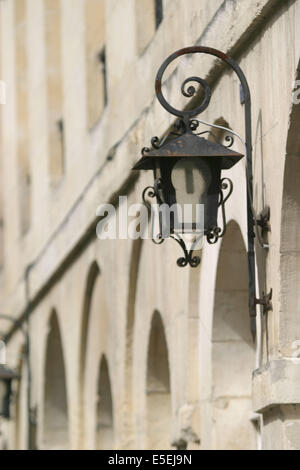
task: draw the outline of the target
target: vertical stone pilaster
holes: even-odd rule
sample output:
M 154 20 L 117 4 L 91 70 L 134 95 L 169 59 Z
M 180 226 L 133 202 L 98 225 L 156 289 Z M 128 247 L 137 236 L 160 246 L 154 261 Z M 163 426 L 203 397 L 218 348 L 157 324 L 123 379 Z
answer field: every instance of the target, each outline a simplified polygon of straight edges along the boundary
M 300 363 L 299 359 L 292 359 L 284 358 L 270 361 L 265 367 L 254 372 L 253 383 L 253 404 L 255 411 L 262 414 L 263 418 L 262 441 L 262 446 L 263 450 L 300 450 Z
M 295 405 L 280 405 L 271 407 L 264 412 L 263 419 L 264 424 L 263 427 L 263 450 L 300 450 L 300 404 Z

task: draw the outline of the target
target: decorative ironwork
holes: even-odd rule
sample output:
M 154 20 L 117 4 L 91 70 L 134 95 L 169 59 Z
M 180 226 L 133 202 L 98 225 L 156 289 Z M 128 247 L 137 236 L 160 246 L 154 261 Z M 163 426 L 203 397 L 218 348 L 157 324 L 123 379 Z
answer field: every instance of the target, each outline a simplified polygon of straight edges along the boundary
M 233 191 L 233 185 L 232 181 L 228 178 L 222 178 L 220 184 L 220 196 L 219 207 L 221 207 L 222 213 L 222 221 L 223 229 L 219 227 L 214 227 L 209 230 L 206 234 L 207 240 L 209 244 L 214 244 L 221 238 L 225 235 L 226 231 L 226 219 L 225 204 L 231 195 Z M 224 196 L 224 191 L 228 190 L 227 196 Z
M 228 134 L 223 137 L 221 141 L 212 130 L 207 130 L 199 132 L 195 132 L 198 128 L 203 122 L 196 119 L 189 120 L 189 131 L 197 136 L 201 136 L 206 134 L 212 137 L 215 142 L 222 145 L 227 148 L 231 148 L 234 143 L 234 136 Z M 160 139 L 156 136 L 152 137 L 151 142 L 152 149 L 156 150 L 162 147 L 167 140 L 172 136 L 180 136 L 186 134 L 186 126 L 183 120 L 178 119 L 172 126 L 170 131 L 166 134 Z M 151 152 L 151 147 L 143 147 L 141 153 L 143 157 L 147 156 L 147 153 Z M 220 127 L 213 124 L 206 124 L 213 127 Z M 232 131 L 226 128 L 227 133 Z
M 161 145 L 161 143 L 158 137 L 156 136 L 151 139 L 151 143 L 153 148 L 158 149 Z
M 160 179 L 156 179 L 153 186 L 147 186 L 144 190 L 142 194 L 142 199 L 147 209 L 148 209 L 149 217 L 151 216 L 151 203 L 145 198 L 148 197 L 152 198 L 156 197 L 158 204 L 161 204 L 162 202 L 159 191 L 160 190 L 162 189 L 162 183 Z M 165 241 L 160 232 L 159 235 L 158 233 L 154 239 L 152 236 L 152 242 L 157 245 L 161 244 Z
M 257 305 L 261 305 L 263 308 L 263 314 L 266 315 L 269 311 L 273 311 L 272 298 L 273 292 L 272 288 L 268 294 L 262 293 L 262 297 L 259 299 L 255 299 L 255 304 Z
M 203 79 L 199 77 L 193 76 L 185 79 L 181 86 L 181 92 L 185 97 L 190 98 L 194 97 L 196 94 L 196 88 L 191 85 L 187 88 L 186 87 L 187 83 L 195 82 L 199 84 L 203 89 L 204 93 L 204 97 L 202 103 L 198 106 L 192 109 L 186 110 L 179 110 L 170 105 L 166 100 L 162 92 L 162 81 L 164 73 L 169 64 L 173 61 L 179 56 L 178 51 L 167 58 L 163 63 L 158 71 L 156 78 L 155 85 L 156 95 L 159 101 L 164 108 L 170 113 L 182 119 L 188 131 L 189 126 L 189 122 L 191 118 L 203 112 L 208 106 L 210 102 L 211 96 L 211 91 L 210 87 L 207 82 Z
M 185 242 L 182 238 L 178 233 L 170 234 L 170 238 L 174 239 L 181 247 L 184 253 L 184 257 L 180 257 L 177 261 L 177 265 L 180 267 L 184 267 L 188 264 L 192 267 L 197 267 L 200 263 L 200 256 L 193 256 L 194 250 L 195 252 L 195 247 L 202 235 L 197 238 L 192 244 L 191 248 L 188 249 Z M 147 199 L 147 197 L 154 198 L 155 196 L 159 205 L 163 202 L 160 196 L 159 192 L 162 188 L 162 183 L 160 179 L 156 179 L 153 186 L 147 186 L 144 190 L 142 196 L 143 201 L 148 210 L 150 217 L 151 213 L 151 203 Z M 162 244 L 166 239 L 162 237 L 162 232 L 159 232 L 154 239 L 152 236 L 152 242 L 157 245 Z
M 221 179 L 220 194 L 221 197 L 220 201 L 219 206 L 221 206 L 222 211 L 223 225 L 223 229 L 221 233 L 219 234 L 219 238 L 224 236 L 226 231 L 226 219 L 225 204 L 231 195 L 233 191 L 233 184 L 232 182 L 228 177 Z M 225 190 L 229 190 L 226 196 L 224 198 L 224 192 Z
M 222 230 L 220 227 L 212 227 L 214 228 L 209 229 L 206 234 L 207 240 L 209 244 L 216 244 L 220 237 L 220 234 Z
M 146 200 L 146 196 L 152 198 L 156 197 L 159 204 L 162 204 L 163 202 L 160 195 L 159 191 L 162 190 L 162 184 L 161 179 L 156 179 L 153 186 L 147 186 L 144 190 L 142 194 L 142 198 L 144 203 L 147 207 L 151 206 L 149 202 L 149 201 Z
M 230 148 L 234 143 L 234 139 L 232 135 L 226 135 L 225 137 L 225 141 L 229 143 L 226 145 L 224 145 L 228 148 Z
M 166 59 L 158 70 L 155 83 L 156 96 L 163 107 L 170 113 L 178 118 L 173 126 L 172 130 L 161 140 L 157 137 L 152 139 L 151 144 L 154 149 L 159 149 L 161 145 L 173 135 L 180 136 L 186 133 L 198 135 L 208 134 L 218 143 L 217 137 L 211 130 L 198 132 L 199 125 L 203 124 L 226 132 L 224 146 L 229 148 L 234 144 L 234 135 L 242 142 L 245 148 L 246 162 L 247 194 L 247 227 L 248 241 L 247 245 L 249 278 L 249 310 L 251 321 L 251 330 L 254 339 L 256 332 L 256 325 L 255 320 L 257 302 L 262 304 L 262 300 L 256 300 L 255 257 L 254 245 L 255 233 L 254 226 L 261 226 L 264 233 L 270 228 L 266 217 L 256 218 L 253 205 L 252 141 L 251 118 L 251 101 L 249 85 L 243 72 L 237 63 L 229 56 L 218 50 L 202 46 L 193 46 L 176 51 Z M 165 71 L 171 62 L 185 54 L 207 54 L 220 59 L 234 71 L 239 80 L 243 98 L 242 102 L 245 114 L 245 141 L 235 132 L 222 126 L 207 123 L 194 117 L 206 110 L 211 100 L 211 90 L 207 81 L 200 77 L 192 76 L 184 80 L 181 86 L 181 92 L 183 96 L 190 99 L 198 95 L 198 86 L 202 91 L 202 102 L 193 108 L 189 107 L 183 110 L 179 110 L 173 107 L 165 98 L 162 91 L 162 82 Z M 213 227 L 207 230 L 206 237 L 210 244 L 216 243 L 219 238 L 224 236 L 226 228 L 226 218 L 224 205 L 232 193 L 232 182 L 227 179 L 221 179 L 219 207 L 221 207 L 223 224 L 223 228 Z M 180 266 L 197 266 L 200 262 L 199 257 L 193 256 L 193 250 L 188 250 L 183 240 L 172 234 L 172 236 L 183 249 L 184 257 L 179 259 L 177 263 Z M 155 187 L 149 187 L 144 191 L 143 199 L 147 192 L 150 197 L 160 197 L 160 191 Z M 145 157 L 151 152 L 149 148 L 144 148 L 141 154 Z M 270 298 L 265 297 L 266 309 L 270 304 Z M 157 239 L 162 243 L 162 238 L 160 234 Z M 194 84 L 198 85 L 197 90 Z
M 182 257 L 178 258 L 177 263 L 178 267 L 184 267 L 188 265 L 188 264 L 192 267 L 197 267 L 200 263 L 201 260 L 199 256 L 193 256 L 195 249 L 196 246 L 200 238 L 202 238 L 201 234 L 192 244 L 192 246 L 189 250 L 186 245 L 186 244 L 182 238 L 177 232 L 176 234 L 174 234 L 170 235 L 170 238 L 174 239 L 181 247 L 184 253 L 184 257 Z
M 206 231 L 204 233 L 209 244 L 214 244 L 226 234 L 226 221 L 225 204 L 231 195 L 233 190 L 233 182 L 228 178 L 222 178 L 220 186 L 220 196 L 219 207 L 221 207 L 222 213 L 222 222 L 223 228 L 217 227 L 213 227 Z M 193 256 L 196 244 L 192 243 L 192 248 L 189 250 L 186 246 L 185 242 L 178 233 L 174 234 L 170 234 L 170 238 L 173 238 L 182 248 L 185 256 L 183 258 L 179 258 L 177 262 L 178 266 L 184 267 L 188 264 L 192 267 L 197 267 L 200 262 L 200 258 L 197 256 Z M 146 198 L 147 196 L 151 198 L 156 197 L 158 204 L 162 204 L 162 200 L 159 192 L 162 188 L 162 183 L 160 179 L 156 179 L 153 186 L 147 186 L 144 190 L 142 196 L 143 201 L 151 215 L 151 204 Z M 160 232 L 155 238 L 152 238 L 153 243 L 158 244 L 162 244 L 165 240 Z M 202 238 L 203 234 L 202 234 L 197 238 L 196 243 Z M 226 195 L 223 194 L 227 189 L 228 191 Z
M 146 156 L 146 154 L 150 152 L 150 148 L 148 147 L 143 147 L 141 151 L 142 156 Z
M 261 228 L 261 233 L 262 237 L 266 236 L 268 232 L 271 232 L 270 217 L 270 209 L 267 205 L 261 212 L 256 220 L 256 224 Z

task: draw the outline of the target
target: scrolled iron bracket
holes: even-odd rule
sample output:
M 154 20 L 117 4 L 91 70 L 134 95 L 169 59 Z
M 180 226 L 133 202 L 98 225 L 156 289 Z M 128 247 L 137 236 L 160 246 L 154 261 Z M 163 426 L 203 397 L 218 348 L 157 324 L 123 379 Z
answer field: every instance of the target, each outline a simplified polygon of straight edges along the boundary
M 263 307 L 263 313 L 264 315 L 268 313 L 269 311 L 273 311 L 272 298 L 273 292 L 272 288 L 268 294 L 262 293 L 262 297 L 258 299 L 256 297 L 255 302 L 255 304 Z
M 268 249 L 269 247 L 268 243 L 265 242 L 267 238 L 268 233 L 271 232 L 270 215 L 270 207 L 266 206 L 260 213 L 256 219 L 255 222 L 256 228 L 260 227 L 260 234 L 258 234 L 260 243 L 263 248 Z

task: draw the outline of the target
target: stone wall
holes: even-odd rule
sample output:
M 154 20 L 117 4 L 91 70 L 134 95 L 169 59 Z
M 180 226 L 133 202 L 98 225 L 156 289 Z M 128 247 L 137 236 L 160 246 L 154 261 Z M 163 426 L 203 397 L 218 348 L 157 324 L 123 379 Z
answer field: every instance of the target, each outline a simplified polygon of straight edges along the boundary
M 300 449 L 299 428 L 299 363 L 297 345 L 300 340 L 298 283 L 300 270 L 297 231 L 299 217 L 299 105 L 292 103 L 295 79 L 299 78 L 300 38 L 299 29 L 300 1 L 260 0 L 163 0 L 163 21 L 158 25 L 155 16 L 156 1 L 144 0 L 1 0 L 0 79 L 6 82 L 7 101 L 1 110 L 1 196 L 3 207 L 2 268 L 0 274 L 1 310 L 24 322 L 28 303 L 30 310 L 31 407 L 36 418 L 32 440 L 37 448 L 154 448 L 186 445 L 192 449 L 249 448 Z M 254 159 L 254 206 L 257 213 L 270 205 L 271 223 L 267 250 L 257 246 L 258 294 L 273 289 L 273 311 L 265 315 L 258 309 L 256 345 L 251 340 L 247 307 L 247 225 L 245 163 L 243 159 L 225 174 L 234 182 L 234 192 L 227 204 L 228 230 L 223 241 L 214 246 L 204 245 L 199 269 L 180 269 L 175 265 L 181 249 L 170 239 L 158 247 L 149 240 L 98 240 L 96 236 L 96 209 L 100 203 L 112 202 L 119 214 L 118 195 L 128 195 L 128 204 L 140 202 L 143 189 L 152 179 L 145 171 L 138 176 L 130 172 L 142 149 L 153 136 L 165 133 L 174 120 L 155 100 L 154 79 L 161 62 L 176 49 L 195 44 L 213 47 L 231 55 L 240 65 L 249 81 L 252 97 L 252 124 Z M 180 93 L 181 82 L 193 74 L 208 79 L 214 89 L 211 104 L 201 117 L 208 122 L 225 122 L 243 137 L 245 116 L 237 77 L 214 60 L 197 54 L 177 61 L 163 85 L 163 91 L 175 107 L 186 106 L 187 101 Z M 24 338 L 20 332 L 12 332 L 8 345 L 9 365 L 22 371 L 21 382 L 14 385 L 11 422 L 2 422 L 3 444 L 11 448 L 26 448 L 26 358 L 23 353 Z M 28 148 L 25 183 L 19 183 L 25 143 Z M 21 4 L 26 28 L 16 30 L 16 17 Z M 8 330 L 8 324 L 0 320 L 0 331 Z M 55 409 L 56 424 L 51 421 L 51 409 Z M 244 151 L 236 141 L 234 149 Z

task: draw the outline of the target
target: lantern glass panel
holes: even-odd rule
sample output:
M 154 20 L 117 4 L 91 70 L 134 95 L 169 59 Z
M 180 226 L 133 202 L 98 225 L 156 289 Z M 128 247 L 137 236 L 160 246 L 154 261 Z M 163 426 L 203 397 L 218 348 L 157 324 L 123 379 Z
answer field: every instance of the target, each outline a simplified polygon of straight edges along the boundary
M 206 233 L 217 226 L 217 218 L 220 193 L 220 180 L 221 174 L 220 159 L 211 157 L 174 157 L 170 158 L 161 158 L 156 160 L 154 168 L 154 179 L 161 182 L 161 186 L 159 186 L 160 222 L 161 233 L 163 234 L 163 238 L 167 238 L 172 233 L 188 233 L 201 232 Z
M 211 181 L 211 172 L 209 167 L 203 160 L 191 158 L 181 158 L 174 166 L 172 170 L 171 179 L 174 188 L 176 192 L 176 200 L 178 204 L 200 204 L 205 202 L 205 197 Z
M 204 204 L 206 203 L 207 193 L 210 186 L 212 177 L 210 167 L 203 159 L 189 158 L 182 158 L 175 163 L 172 169 L 171 176 L 171 182 L 175 192 L 175 198 L 177 206 L 177 211 L 175 219 L 175 225 L 174 229 L 183 230 L 186 232 L 193 231 L 202 231 L 204 228 Z M 184 221 L 184 228 L 181 226 Z

